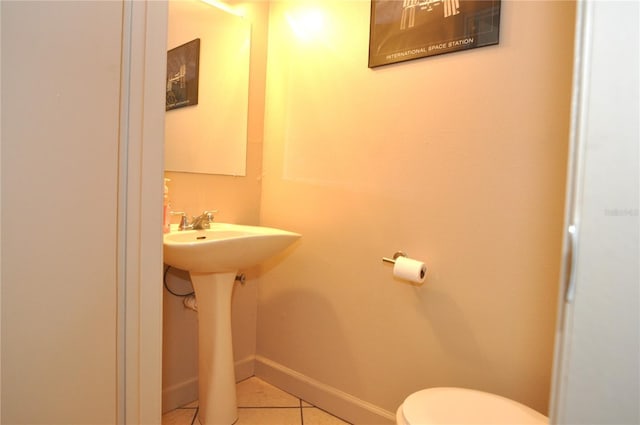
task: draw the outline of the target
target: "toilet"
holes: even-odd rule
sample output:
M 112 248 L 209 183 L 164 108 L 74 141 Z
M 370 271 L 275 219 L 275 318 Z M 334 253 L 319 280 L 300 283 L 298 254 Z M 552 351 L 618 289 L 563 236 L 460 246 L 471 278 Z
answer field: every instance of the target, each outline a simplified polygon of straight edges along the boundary
M 465 388 L 438 387 L 419 391 L 409 395 L 397 410 L 396 421 L 398 425 L 433 425 L 448 424 L 453 425 L 474 424 L 497 425 L 548 425 L 548 418 L 540 413 L 515 401 L 493 394 Z

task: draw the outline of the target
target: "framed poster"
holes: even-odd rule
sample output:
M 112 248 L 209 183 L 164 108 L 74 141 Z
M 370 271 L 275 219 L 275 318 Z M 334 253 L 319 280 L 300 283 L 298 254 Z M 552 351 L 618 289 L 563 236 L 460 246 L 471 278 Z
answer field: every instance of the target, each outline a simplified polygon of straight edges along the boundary
M 200 48 L 200 39 L 195 39 L 189 42 L 168 51 L 167 60 L 166 111 L 187 106 L 198 105 L 199 60 Z
M 500 0 L 371 0 L 370 40 L 369 47 L 369 68 L 430 56 L 496 44 L 499 42 Z

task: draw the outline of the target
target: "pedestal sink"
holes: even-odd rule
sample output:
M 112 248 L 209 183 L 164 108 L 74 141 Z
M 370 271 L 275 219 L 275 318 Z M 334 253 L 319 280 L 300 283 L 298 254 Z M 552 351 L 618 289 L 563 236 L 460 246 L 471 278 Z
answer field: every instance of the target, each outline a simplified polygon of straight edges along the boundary
M 239 270 L 254 266 L 282 251 L 302 236 L 296 233 L 273 228 L 219 223 L 212 223 L 210 229 L 172 232 L 164 235 L 164 262 L 169 265 L 189 272 L 194 288 L 198 305 L 199 379 L 199 420 L 202 425 L 232 425 L 237 419 L 237 411 L 231 329 L 231 297 L 234 281 Z

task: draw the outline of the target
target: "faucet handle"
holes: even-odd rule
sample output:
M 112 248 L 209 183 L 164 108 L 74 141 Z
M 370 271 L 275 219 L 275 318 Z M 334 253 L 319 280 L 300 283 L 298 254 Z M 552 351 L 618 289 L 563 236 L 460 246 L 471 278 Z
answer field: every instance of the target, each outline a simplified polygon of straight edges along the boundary
M 179 227 L 180 230 L 188 230 L 190 227 L 188 221 L 187 215 L 185 214 L 183 215 L 182 215 Z
M 204 211 L 203 211 L 202 215 L 206 216 L 209 222 L 213 222 L 214 218 L 214 214 L 218 214 L 218 210 L 206 210 Z
M 186 213 L 184 212 L 170 211 L 171 216 L 172 215 L 179 215 L 181 216 L 181 220 L 179 226 L 179 230 L 187 230 L 189 227 L 188 218 Z

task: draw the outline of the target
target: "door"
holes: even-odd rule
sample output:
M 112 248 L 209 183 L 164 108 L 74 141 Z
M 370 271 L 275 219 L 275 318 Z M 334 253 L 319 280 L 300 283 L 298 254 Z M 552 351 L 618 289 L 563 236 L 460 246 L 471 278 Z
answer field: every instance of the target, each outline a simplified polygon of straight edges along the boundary
M 9 424 L 83 424 L 160 423 L 161 410 L 161 294 L 162 246 L 161 229 L 164 78 L 166 63 L 166 2 L 119 1 L 97 2 L 37 2 L 1 1 L 0 6 L 2 103 L 1 150 L 1 372 L 1 422 Z
M 640 398 L 640 302 L 638 198 L 639 190 L 639 83 L 639 2 L 619 1 L 584 1 L 579 3 L 577 26 L 571 171 L 566 224 L 569 229 L 565 243 L 565 263 L 551 411 L 552 424 L 640 424 L 640 411 L 638 405 Z

